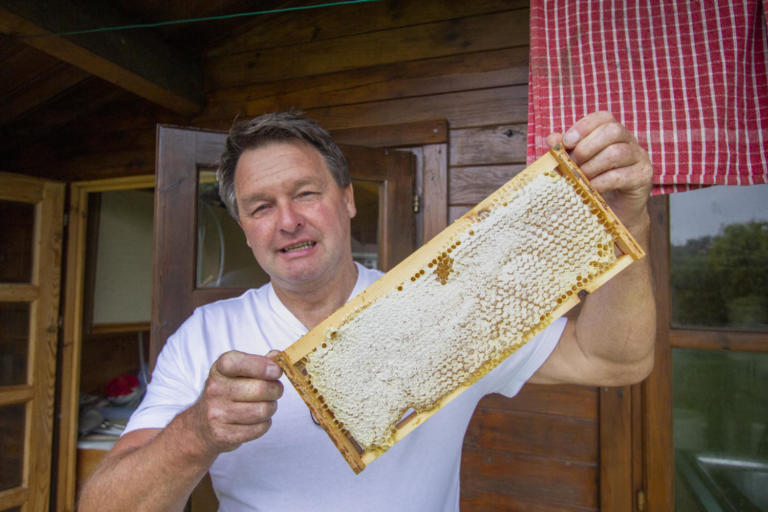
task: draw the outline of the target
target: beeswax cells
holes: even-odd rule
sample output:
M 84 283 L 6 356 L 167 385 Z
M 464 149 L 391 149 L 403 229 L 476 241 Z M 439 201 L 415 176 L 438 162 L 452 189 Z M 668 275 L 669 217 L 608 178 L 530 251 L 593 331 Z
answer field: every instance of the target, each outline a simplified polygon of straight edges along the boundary
M 437 406 L 440 399 L 459 387 L 477 380 L 551 322 L 550 313 L 615 261 L 613 239 L 600 214 L 569 181 L 553 170 L 507 184 L 497 202 L 476 212 L 468 226 L 431 257 L 408 280 L 350 316 L 339 327 L 326 333 L 326 341 L 305 357 L 305 370 L 315 392 L 339 424 L 363 449 L 386 450 L 393 442 L 394 429 L 406 410 L 427 411 Z

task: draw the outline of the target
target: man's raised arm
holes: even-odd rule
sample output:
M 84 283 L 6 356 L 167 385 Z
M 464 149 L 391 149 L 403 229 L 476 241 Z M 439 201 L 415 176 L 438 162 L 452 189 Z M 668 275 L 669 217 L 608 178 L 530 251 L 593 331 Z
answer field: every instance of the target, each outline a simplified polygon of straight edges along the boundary
M 530 381 L 538 383 L 567 383 L 591 385 L 624 385 L 638 382 L 646 377 L 652 369 L 656 326 L 655 307 L 649 260 L 648 256 L 631 265 L 586 298 L 575 321 L 569 321 L 554 352 Z M 563 135 L 551 134 L 546 141 L 551 145 L 562 143 L 575 161 L 643 248 L 648 251 L 650 225 L 647 204 L 651 188 L 652 167 L 648 156 L 631 133 L 607 112 L 597 112 L 580 120 Z

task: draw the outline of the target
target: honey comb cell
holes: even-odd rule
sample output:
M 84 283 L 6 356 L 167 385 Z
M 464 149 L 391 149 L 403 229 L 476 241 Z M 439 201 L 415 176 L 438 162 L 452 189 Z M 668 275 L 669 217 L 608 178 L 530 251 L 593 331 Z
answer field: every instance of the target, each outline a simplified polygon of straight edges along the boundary
M 282 353 L 277 360 L 354 471 L 359 471 L 535 336 L 584 297 L 644 253 L 563 150 L 552 150 L 502 187 Z

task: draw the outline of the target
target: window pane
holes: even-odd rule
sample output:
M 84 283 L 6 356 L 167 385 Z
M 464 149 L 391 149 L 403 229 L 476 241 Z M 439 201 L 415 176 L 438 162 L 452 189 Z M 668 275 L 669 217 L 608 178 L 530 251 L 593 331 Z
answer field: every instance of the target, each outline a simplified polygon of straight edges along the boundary
M 196 287 L 239 287 L 244 288 L 257 287 L 268 282 L 269 278 L 256 262 L 252 253 L 246 244 L 244 235 L 237 224 L 227 211 L 225 206 L 219 198 L 214 171 L 202 170 L 199 174 L 197 216 L 197 240 Z
M 380 182 L 353 180 L 354 195 L 357 214 L 352 220 L 351 230 L 353 258 L 367 268 L 379 269 L 378 254 L 379 247 L 378 234 L 380 189 Z
M 6 490 L 20 486 L 22 482 L 22 471 L 24 452 L 25 408 L 25 404 L 17 404 L 13 405 L 0 407 L 0 491 Z
M 150 323 L 151 317 L 154 189 L 120 190 L 89 194 L 91 220 L 97 220 L 97 235 L 89 243 L 96 243 L 93 291 L 93 324 Z M 98 210 L 92 206 L 98 204 Z
M 31 204 L 10 201 L 0 200 L 0 282 L 11 283 L 27 283 L 31 281 L 35 211 L 35 206 Z
M 768 330 L 768 184 L 745 187 L 714 187 L 670 196 L 671 277 L 672 323 L 676 326 L 703 327 L 725 327 L 754 330 Z
M 675 455 L 675 479 L 676 511 L 727 510 L 751 511 L 768 510 L 768 400 L 765 393 L 765 386 L 768 381 L 768 354 L 682 349 L 673 349 L 674 400 L 673 407 Z
M 28 303 L 6 303 L 0 302 L 0 386 L 7 386 L 27 384 L 27 361 L 28 360 L 30 308 Z

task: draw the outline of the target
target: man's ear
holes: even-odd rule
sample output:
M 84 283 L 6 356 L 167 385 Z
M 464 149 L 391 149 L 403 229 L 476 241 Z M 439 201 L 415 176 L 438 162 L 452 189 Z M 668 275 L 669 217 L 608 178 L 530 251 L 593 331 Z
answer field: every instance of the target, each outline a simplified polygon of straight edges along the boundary
M 343 191 L 343 195 L 345 203 L 350 219 L 354 218 L 357 212 L 354 199 L 354 195 L 353 186 L 351 182 Z

